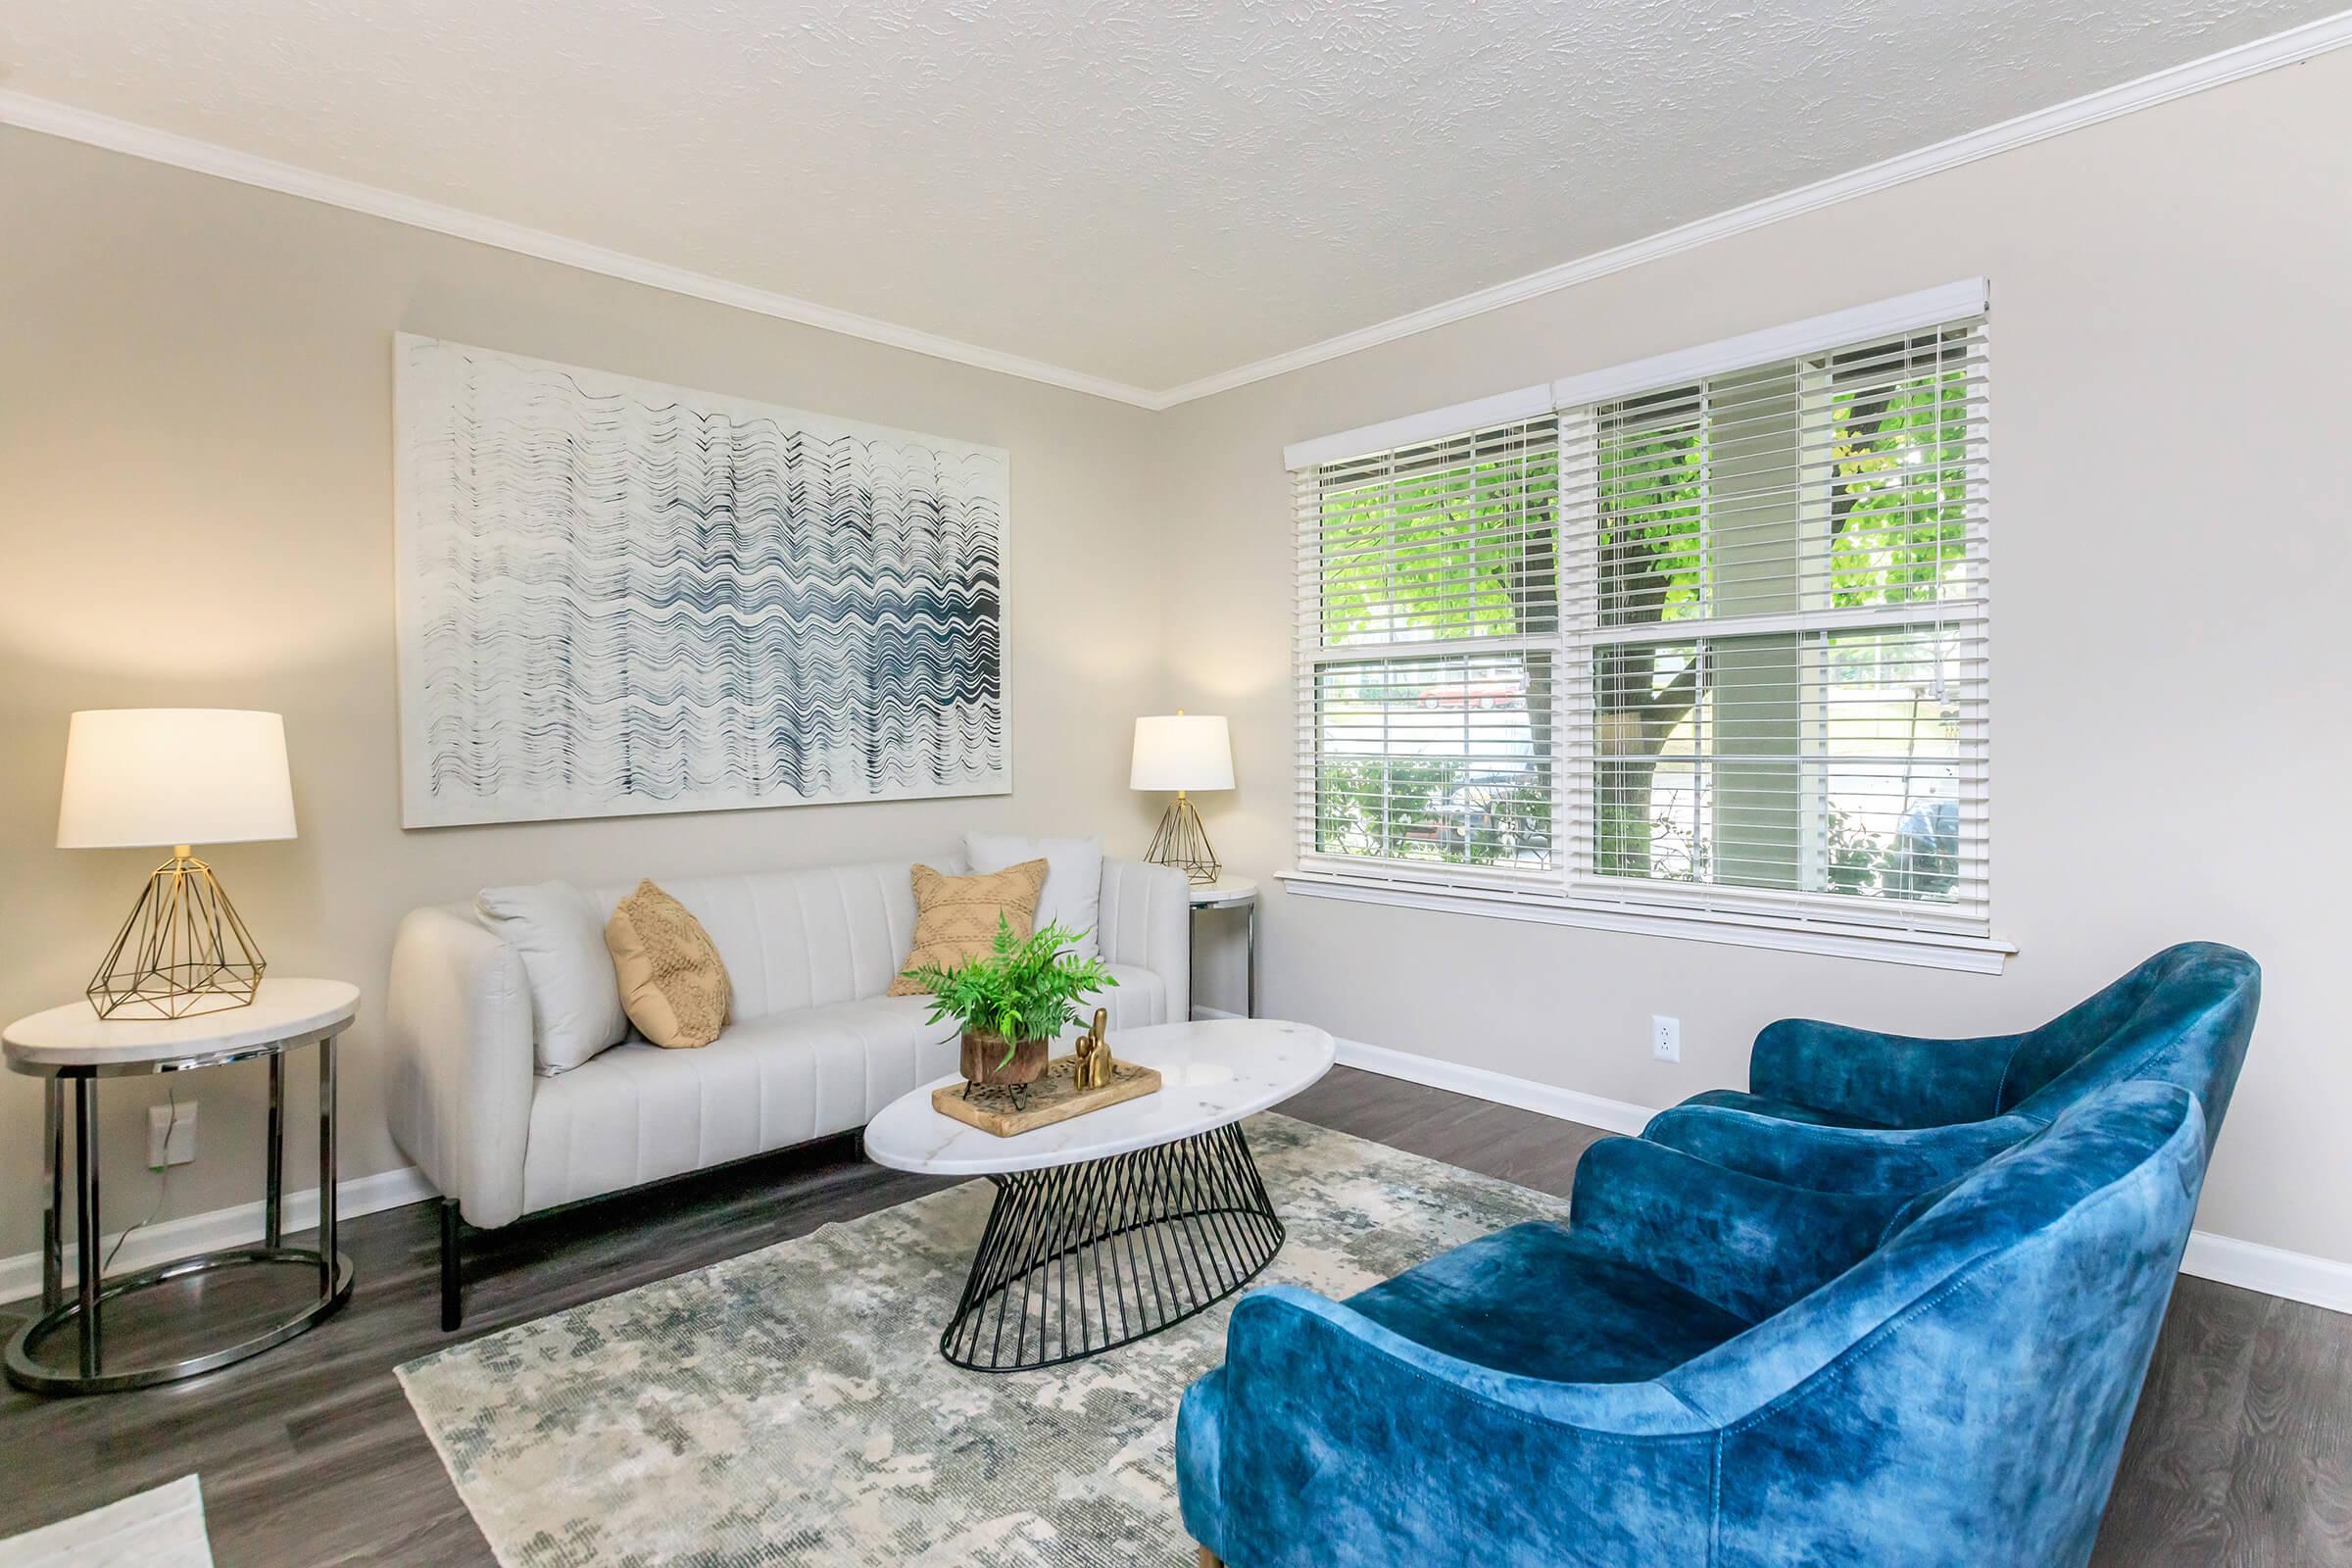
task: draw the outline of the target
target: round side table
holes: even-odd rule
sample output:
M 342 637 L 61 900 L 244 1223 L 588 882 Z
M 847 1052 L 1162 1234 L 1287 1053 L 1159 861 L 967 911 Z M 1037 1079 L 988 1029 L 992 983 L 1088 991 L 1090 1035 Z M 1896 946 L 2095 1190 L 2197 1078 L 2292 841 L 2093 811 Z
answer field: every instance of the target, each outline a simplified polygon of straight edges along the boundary
M 85 1000 L 11 1023 L 0 1037 L 9 1069 L 45 1079 L 43 1275 L 41 1312 L 19 1329 L 5 1347 L 7 1380 L 40 1394 L 116 1392 L 176 1381 L 240 1361 L 300 1334 L 338 1308 L 352 1292 L 352 1263 L 335 1250 L 335 1039 L 356 1016 L 360 993 L 346 982 L 267 978 L 251 1005 L 180 1019 L 100 1019 Z M 263 1245 L 199 1253 L 108 1281 L 103 1280 L 96 1087 L 99 1079 L 195 1070 L 264 1056 L 270 1066 Z M 110 1366 L 103 1344 L 102 1306 L 122 1296 L 194 1274 L 256 1265 L 297 1266 L 317 1273 L 318 1296 L 296 1314 L 234 1345 L 180 1360 Z M 282 1246 L 283 1075 L 285 1053 L 313 1043 L 319 1049 L 319 1234 L 315 1250 Z M 77 1291 L 69 1300 L 63 1283 L 65 1088 L 71 1082 L 74 1099 Z M 77 1370 L 69 1374 L 41 1364 L 35 1353 L 46 1340 L 71 1326 L 78 1337 Z
M 1257 964 L 1256 960 L 1258 886 L 1254 879 L 1244 877 L 1222 877 L 1213 883 L 1192 885 L 1189 896 L 1192 913 L 1196 916 L 1203 910 L 1245 909 L 1247 913 L 1246 945 L 1248 963 L 1246 1017 L 1257 1016 Z

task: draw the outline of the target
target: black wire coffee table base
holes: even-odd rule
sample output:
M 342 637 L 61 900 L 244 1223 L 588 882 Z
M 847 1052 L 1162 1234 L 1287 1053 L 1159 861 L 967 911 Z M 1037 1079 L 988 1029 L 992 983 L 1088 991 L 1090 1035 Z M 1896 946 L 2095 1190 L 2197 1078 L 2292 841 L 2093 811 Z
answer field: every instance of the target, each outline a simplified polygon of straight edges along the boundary
M 956 1366 L 984 1372 L 1013 1372 L 1062 1364 L 1134 1343 L 1188 1319 L 1239 1290 L 1272 1261 L 1286 1236 L 1237 1122 L 1196 1136 L 1085 1163 L 994 1175 L 995 1201 L 957 1307 L 940 1342 L 944 1357 Z

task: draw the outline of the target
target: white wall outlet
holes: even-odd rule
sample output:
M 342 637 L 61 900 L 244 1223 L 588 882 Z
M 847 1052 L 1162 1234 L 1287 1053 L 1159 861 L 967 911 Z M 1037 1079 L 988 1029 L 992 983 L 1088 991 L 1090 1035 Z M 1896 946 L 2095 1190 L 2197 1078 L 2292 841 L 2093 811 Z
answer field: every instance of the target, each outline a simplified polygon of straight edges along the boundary
M 151 1106 L 149 1112 L 148 1164 L 151 1169 L 161 1170 L 166 1166 L 192 1162 L 196 1154 L 197 1102 L 190 1101 L 177 1104 L 175 1116 L 173 1107 L 166 1105 Z
M 1680 1062 L 1680 1027 L 1678 1018 L 1662 1015 L 1652 1015 L 1650 1030 L 1651 1054 L 1655 1059 L 1670 1062 Z

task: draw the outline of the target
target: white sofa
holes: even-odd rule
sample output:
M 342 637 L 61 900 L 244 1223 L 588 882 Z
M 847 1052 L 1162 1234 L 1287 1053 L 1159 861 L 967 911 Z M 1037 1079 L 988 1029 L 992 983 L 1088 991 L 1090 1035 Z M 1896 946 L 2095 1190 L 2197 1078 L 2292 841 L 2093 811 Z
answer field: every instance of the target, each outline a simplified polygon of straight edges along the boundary
M 389 1119 L 395 1142 L 443 1194 L 443 1327 L 459 1324 L 461 1227 L 497 1228 L 528 1215 L 858 1128 L 897 1096 L 957 1067 L 955 1026 L 926 1023 L 931 999 L 885 995 L 908 955 L 915 916 L 907 860 L 844 866 L 658 881 L 704 924 L 727 968 L 733 994 L 731 1021 L 718 1040 L 700 1050 L 662 1050 L 632 1039 L 554 1077 L 535 1072 L 531 993 L 520 956 L 466 905 L 421 907 L 404 918 L 396 938 L 388 986 Z M 1100 952 L 1120 984 L 1102 997 L 1116 1029 L 1189 1018 L 1190 912 L 1184 874 L 1165 866 L 1103 860 L 1098 925 Z M 592 892 L 600 919 L 630 890 L 623 886 Z

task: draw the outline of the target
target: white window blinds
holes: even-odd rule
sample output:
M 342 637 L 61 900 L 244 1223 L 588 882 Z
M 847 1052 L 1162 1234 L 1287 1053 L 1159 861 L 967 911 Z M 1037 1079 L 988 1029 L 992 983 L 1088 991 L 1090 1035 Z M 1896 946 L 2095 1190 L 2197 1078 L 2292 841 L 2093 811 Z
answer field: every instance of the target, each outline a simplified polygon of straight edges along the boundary
M 1513 874 L 1554 869 L 1558 769 L 1554 683 L 1560 641 L 1555 422 L 1548 415 L 1310 467 L 1298 474 L 1300 834 L 1305 855 L 1405 863 L 1443 881 L 1457 871 Z
M 1560 385 L 1607 389 L 1553 414 L 1299 469 L 1300 855 L 1350 877 L 1427 882 L 1613 912 L 1969 939 L 1988 935 L 1986 325 L 1979 296 L 1969 313 L 1885 330 L 1888 306 Z M 1739 364 L 1740 347 L 1766 344 L 1774 357 Z M 1791 351 L 1790 338 L 1810 327 L 1817 345 Z M 1881 329 L 1840 338 L 1858 318 Z

